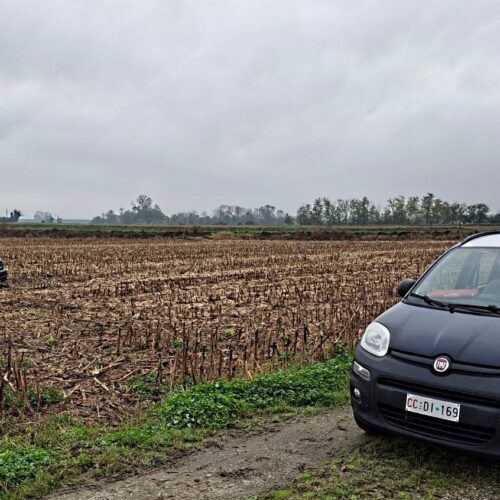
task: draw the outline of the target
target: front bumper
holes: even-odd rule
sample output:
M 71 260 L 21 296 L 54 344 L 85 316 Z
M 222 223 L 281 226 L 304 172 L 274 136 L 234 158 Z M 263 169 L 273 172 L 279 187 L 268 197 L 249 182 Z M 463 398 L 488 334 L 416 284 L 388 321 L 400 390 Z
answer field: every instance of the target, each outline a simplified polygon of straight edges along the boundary
M 356 419 L 366 427 L 388 431 L 424 440 L 429 442 L 484 455 L 500 458 L 500 374 L 487 376 L 478 374 L 454 371 L 444 376 L 436 375 L 430 367 L 403 360 L 389 354 L 382 358 L 377 358 L 358 347 L 355 354 L 355 360 L 364 367 L 370 370 L 371 378 L 369 382 L 353 373 L 351 379 L 351 402 Z M 405 412 L 406 394 L 411 393 L 461 404 L 460 422 L 456 423 L 435 418 Z M 360 398 L 356 398 L 353 393 L 355 387 L 361 392 Z

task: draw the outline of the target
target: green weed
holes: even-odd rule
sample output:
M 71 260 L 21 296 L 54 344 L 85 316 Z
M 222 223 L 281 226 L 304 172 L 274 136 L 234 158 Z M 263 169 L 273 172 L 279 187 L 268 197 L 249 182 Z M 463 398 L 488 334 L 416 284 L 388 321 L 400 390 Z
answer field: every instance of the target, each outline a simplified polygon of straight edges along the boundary
M 28 479 L 33 478 L 36 474 L 38 470 L 51 464 L 53 459 L 46 450 L 33 446 L 21 447 L 4 442 L 0 444 L 0 484 L 6 489 L 11 486 L 17 485 Z
M 117 428 L 102 426 L 87 426 L 73 420 L 68 414 L 61 414 L 45 420 L 42 424 L 3 437 L 0 441 L 0 485 L 6 495 L 19 498 L 47 493 L 62 484 L 76 484 L 85 477 L 114 477 L 156 464 L 166 463 L 170 453 L 195 446 L 211 431 L 232 426 L 242 419 L 261 413 L 288 411 L 295 408 L 332 406 L 342 403 L 348 399 L 348 376 L 352 358 L 347 354 L 343 353 L 337 357 L 326 362 L 288 370 L 283 370 L 249 380 L 221 381 L 196 385 L 185 389 L 179 388 L 167 396 L 151 377 L 133 379 L 128 384 L 129 389 L 138 392 L 144 399 L 164 397 L 163 401 L 134 421 L 123 424 Z M 57 401 L 60 395 L 48 389 L 40 393 L 46 403 Z

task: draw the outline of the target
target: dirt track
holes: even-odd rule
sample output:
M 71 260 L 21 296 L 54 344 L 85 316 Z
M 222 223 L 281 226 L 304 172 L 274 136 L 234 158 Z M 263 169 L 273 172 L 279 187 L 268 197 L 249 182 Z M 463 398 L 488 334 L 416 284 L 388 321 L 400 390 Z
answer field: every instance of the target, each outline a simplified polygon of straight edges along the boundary
M 154 499 L 184 498 L 213 499 L 248 497 L 286 486 L 303 472 L 327 462 L 340 453 L 366 440 L 366 436 L 354 424 L 349 406 L 316 415 L 305 416 L 281 422 L 264 422 L 248 431 L 238 431 L 222 433 L 210 440 L 205 448 L 181 459 L 169 467 L 151 473 L 64 494 L 51 498 L 61 500 L 77 500 Z

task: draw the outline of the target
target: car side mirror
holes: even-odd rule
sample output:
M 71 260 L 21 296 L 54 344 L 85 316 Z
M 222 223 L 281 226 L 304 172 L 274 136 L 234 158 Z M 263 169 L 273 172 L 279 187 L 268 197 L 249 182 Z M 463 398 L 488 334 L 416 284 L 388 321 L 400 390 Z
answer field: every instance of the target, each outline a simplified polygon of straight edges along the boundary
M 413 279 L 403 279 L 399 284 L 397 290 L 397 294 L 402 298 L 407 294 L 412 287 L 413 287 L 417 280 Z

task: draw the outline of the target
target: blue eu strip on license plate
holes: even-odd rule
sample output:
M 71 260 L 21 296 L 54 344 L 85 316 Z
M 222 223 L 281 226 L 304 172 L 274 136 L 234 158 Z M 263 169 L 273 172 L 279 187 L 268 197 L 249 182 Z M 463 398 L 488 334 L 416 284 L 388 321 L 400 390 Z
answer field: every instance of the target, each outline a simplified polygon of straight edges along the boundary
M 459 422 L 460 414 L 460 404 L 453 403 L 408 393 L 406 399 L 406 411 L 419 414 L 455 422 Z

